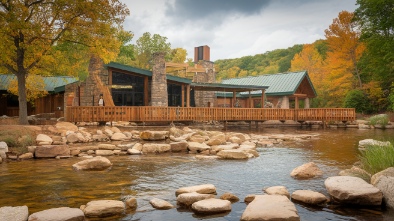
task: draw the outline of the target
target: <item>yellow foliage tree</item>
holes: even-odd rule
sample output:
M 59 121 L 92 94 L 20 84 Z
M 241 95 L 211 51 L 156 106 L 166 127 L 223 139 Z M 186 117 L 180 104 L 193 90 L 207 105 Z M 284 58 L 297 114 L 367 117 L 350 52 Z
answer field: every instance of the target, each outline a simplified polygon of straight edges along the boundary
M 117 30 L 121 29 L 121 25 L 129 12 L 125 5 L 118 0 L 97 0 L 93 1 L 57 0 L 26 0 L 24 1 L 0 1 L 0 27 L 2 27 L 0 33 L 0 73 L 11 73 L 17 75 L 19 102 L 19 124 L 28 124 L 27 115 L 26 79 L 29 74 L 41 74 L 50 72 L 50 69 L 61 62 L 61 56 L 56 54 L 57 47 L 65 44 L 85 46 L 86 50 L 90 53 L 98 54 L 107 63 L 119 54 L 119 48 L 121 44 L 116 37 Z
M 33 74 L 29 74 L 26 80 L 26 98 L 28 102 L 33 103 L 35 99 L 42 97 L 48 94 L 48 93 L 45 89 L 45 83 L 42 76 L 37 75 Z M 18 84 L 17 79 L 13 79 L 8 86 L 8 92 L 17 96 L 19 96 L 18 91 Z
M 361 34 L 357 28 L 357 24 L 353 21 L 354 13 L 343 11 L 339 13 L 338 18 L 335 18 L 329 28 L 325 30 L 325 36 L 327 39 L 328 48 L 327 57 L 327 62 L 329 69 L 333 71 L 337 78 L 344 79 L 348 80 L 348 75 L 353 76 L 353 85 L 361 90 L 362 86 L 362 83 L 360 75 L 360 71 L 358 70 L 357 63 L 361 57 L 365 49 L 365 45 L 359 40 Z
M 328 77 L 324 67 L 325 63 L 320 54 L 316 48 L 313 44 L 305 44 L 302 51 L 298 54 L 296 54 L 291 62 L 291 66 L 290 71 L 299 71 L 306 70 L 313 84 L 317 94 L 317 98 L 313 102 L 313 106 L 323 107 L 328 106 L 330 100 L 329 85 L 330 85 Z

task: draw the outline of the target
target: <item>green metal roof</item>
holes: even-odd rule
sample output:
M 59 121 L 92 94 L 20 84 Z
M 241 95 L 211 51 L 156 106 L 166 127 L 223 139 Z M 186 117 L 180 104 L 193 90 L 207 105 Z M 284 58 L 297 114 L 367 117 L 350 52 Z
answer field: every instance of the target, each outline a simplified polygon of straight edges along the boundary
M 17 76 L 13 75 L 0 74 L 0 90 L 8 90 L 8 87 L 12 80 L 16 79 L 16 77 Z
M 199 83 L 193 82 L 192 84 L 191 82 L 191 87 L 193 87 L 197 89 L 197 90 L 212 91 L 221 91 L 225 92 L 226 90 L 229 91 L 233 91 L 237 92 L 255 90 L 260 90 L 260 94 L 261 92 L 261 90 L 265 90 L 269 87 L 268 86 L 254 85 L 235 85 L 231 84 L 211 83 Z
M 249 84 L 258 85 L 265 85 L 269 86 L 265 93 L 272 96 L 279 95 L 289 95 L 294 94 L 304 78 L 306 77 L 316 97 L 316 92 L 312 84 L 306 71 L 301 71 L 299 72 L 293 72 L 274 74 L 255 76 L 251 76 L 243 78 L 238 78 L 226 79 L 222 81 L 223 84 L 242 85 L 251 85 Z M 256 95 L 261 94 L 261 91 L 252 91 L 251 94 Z M 244 92 L 240 94 L 245 96 L 249 92 Z
M 105 65 L 105 67 L 110 68 L 112 68 L 135 73 L 151 77 L 152 76 L 152 72 L 148 70 L 144 69 L 142 69 L 134 67 L 127 65 L 122 64 L 114 62 L 110 62 L 110 63 Z
M 110 68 L 118 69 L 123 71 L 130 72 L 146 76 L 151 77 L 152 77 L 152 71 L 138 68 L 127 65 L 122 64 L 114 62 L 110 62 L 109 64 L 105 65 L 105 67 Z M 191 79 L 185 78 L 175 76 L 167 74 L 167 80 L 183 83 L 189 84 L 193 81 Z
M 78 81 L 78 79 L 73 77 L 65 76 L 59 76 L 57 77 L 43 77 L 43 80 L 45 84 L 45 90 L 49 92 L 55 92 L 55 88 L 59 87 Z M 8 75 L 0 74 L 0 90 L 7 90 L 9 85 L 12 80 L 16 79 L 16 76 L 7 74 Z

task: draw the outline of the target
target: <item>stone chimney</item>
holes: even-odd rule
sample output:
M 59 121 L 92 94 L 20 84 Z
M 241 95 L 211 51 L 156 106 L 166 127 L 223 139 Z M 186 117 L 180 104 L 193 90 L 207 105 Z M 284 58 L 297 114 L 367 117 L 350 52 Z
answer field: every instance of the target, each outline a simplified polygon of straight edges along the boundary
M 203 46 L 195 47 L 194 56 L 194 62 L 197 63 L 202 60 L 206 61 L 210 61 L 210 50 L 209 46 L 205 45 Z
M 158 52 L 153 54 L 153 61 L 154 63 L 152 71 L 152 76 L 151 97 L 151 106 L 159 106 L 168 107 L 168 102 L 167 81 L 166 77 L 165 58 L 165 53 L 163 52 Z

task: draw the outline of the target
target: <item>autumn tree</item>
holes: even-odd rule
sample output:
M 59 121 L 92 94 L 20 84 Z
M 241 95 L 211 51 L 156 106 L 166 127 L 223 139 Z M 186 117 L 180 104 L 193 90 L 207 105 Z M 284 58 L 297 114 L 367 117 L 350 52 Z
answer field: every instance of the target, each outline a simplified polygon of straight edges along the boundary
M 42 97 L 48 94 L 48 93 L 45 88 L 45 83 L 42 77 L 42 76 L 34 74 L 29 74 L 26 79 L 26 98 L 28 102 L 32 102 L 33 103 L 35 99 Z M 8 87 L 8 92 L 17 96 L 19 96 L 18 83 L 17 79 L 13 79 L 10 83 Z
M 165 52 L 166 54 L 166 61 L 170 60 L 171 46 L 171 44 L 167 42 L 167 37 L 161 36 L 158 34 L 151 35 L 149 32 L 145 32 L 136 42 L 135 49 L 136 62 L 135 65 L 140 68 L 147 69 L 151 69 L 153 64 L 150 63 L 152 56 L 155 52 Z
M 82 45 L 90 49 L 90 53 L 99 54 L 102 59 L 106 62 L 115 58 L 119 51 L 120 44 L 116 37 L 116 30 L 120 28 L 123 22 L 125 17 L 129 12 L 125 5 L 118 0 L 74 1 L 76 0 L 20 0 L 10 1 L 0 0 L 0 25 L 1 29 L 0 34 L 0 72 L 16 74 L 18 80 L 19 120 L 19 124 L 28 124 L 27 115 L 26 79 L 29 74 L 41 74 L 41 71 L 50 68 L 46 66 L 55 54 L 55 46 L 67 42 L 78 45 Z
M 120 30 L 117 36 L 118 39 L 121 43 L 121 45 L 119 53 L 115 61 L 122 64 L 129 65 L 133 65 L 133 61 L 135 60 L 135 54 L 134 56 L 135 49 L 134 45 L 130 43 L 133 37 L 134 37 L 133 33 L 127 31 L 121 30 Z
M 299 71 L 306 70 L 316 90 L 318 96 L 312 101 L 312 106 L 323 107 L 327 106 L 329 102 L 330 98 L 329 89 L 330 83 L 328 80 L 327 75 L 324 68 L 325 64 L 320 53 L 319 54 L 318 48 L 315 47 L 315 44 L 305 44 L 301 52 L 295 55 L 291 62 L 291 66 L 290 70 L 294 72 Z
M 362 88 L 362 82 L 359 69 L 357 64 L 360 59 L 365 48 L 364 44 L 360 42 L 360 32 L 358 28 L 357 23 L 353 21 L 354 13 L 343 11 L 339 13 L 338 18 L 335 18 L 329 28 L 325 30 L 325 36 L 327 39 L 328 52 L 327 53 L 327 62 L 330 67 L 330 71 L 339 78 L 345 79 L 348 74 L 355 76 L 357 88 Z

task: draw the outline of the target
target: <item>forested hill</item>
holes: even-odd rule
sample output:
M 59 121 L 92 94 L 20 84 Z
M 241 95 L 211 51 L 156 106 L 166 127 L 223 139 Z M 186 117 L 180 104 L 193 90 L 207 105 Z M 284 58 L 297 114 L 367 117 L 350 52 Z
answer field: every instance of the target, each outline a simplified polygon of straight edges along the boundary
M 247 56 L 239 58 L 231 59 L 223 59 L 215 61 L 215 67 L 218 73 L 217 76 L 217 80 L 239 77 L 254 76 L 264 74 L 268 74 L 279 73 L 289 71 L 291 64 L 291 60 L 293 59 L 294 55 L 299 53 L 303 50 L 303 45 L 298 44 L 293 46 L 286 49 L 278 49 L 261 54 L 257 54 L 252 56 Z

